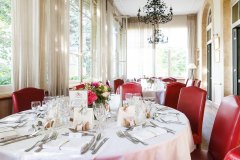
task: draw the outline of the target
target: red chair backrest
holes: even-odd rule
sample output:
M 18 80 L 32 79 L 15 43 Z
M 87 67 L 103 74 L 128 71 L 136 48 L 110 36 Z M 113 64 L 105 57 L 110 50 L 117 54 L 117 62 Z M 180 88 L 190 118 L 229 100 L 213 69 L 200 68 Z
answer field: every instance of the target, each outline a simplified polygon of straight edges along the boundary
M 231 95 L 223 98 L 217 113 L 214 123 L 211 135 L 208 152 L 210 153 L 214 160 L 222 160 L 227 153 L 229 151 L 234 148 L 240 144 L 240 97 Z
M 173 83 L 167 84 L 166 89 L 165 98 L 164 105 L 171 107 L 176 109 L 177 107 L 177 105 L 179 97 L 180 90 L 184 87 L 185 87 L 185 84 L 179 82 L 175 82 Z
M 201 82 L 201 80 L 195 80 L 195 82 L 194 86 L 198 87 L 199 88 L 200 88 Z
M 121 79 L 118 79 L 114 80 L 114 93 L 116 93 L 118 87 L 122 85 L 123 83 L 124 85 L 124 81 Z
M 83 89 L 85 86 L 85 84 L 81 83 L 83 84 L 80 84 L 76 86 L 75 87 L 76 90 Z
M 26 110 L 31 109 L 31 102 L 34 101 L 43 101 L 44 97 L 44 91 L 43 89 L 31 88 L 26 88 L 13 92 L 12 96 L 13 104 L 14 113 L 15 113 Z
M 170 77 L 168 78 L 163 78 L 162 81 L 165 82 L 170 82 L 170 83 L 178 81 L 174 78 Z
M 201 142 L 202 132 L 202 128 L 203 118 L 206 100 L 206 96 L 207 92 L 206 91 L 196 87 L 192 86 L 193 87 L 186 87 L 181 89 L 178 102 L 177 109 L 178 110 L 184 113 L 187 117 L 189 119 L 195 144 L 200 144 Z
M 193 79 L 188 79 L 188 81 L 186 83 L 186 87 L 194 86 L 195 82 Z
M 128 82 L 130 83 L 126 83 L 121 86 L 122 88 L 122 100 L 125 100 L 125 94 L 128 93 L 139 93 L 142 97 L 142 89 L 141 84 L 134 82 Z
M 240 160 L 240 146 L 237 147 L 229 151 L 225 157 L 224 160 Z

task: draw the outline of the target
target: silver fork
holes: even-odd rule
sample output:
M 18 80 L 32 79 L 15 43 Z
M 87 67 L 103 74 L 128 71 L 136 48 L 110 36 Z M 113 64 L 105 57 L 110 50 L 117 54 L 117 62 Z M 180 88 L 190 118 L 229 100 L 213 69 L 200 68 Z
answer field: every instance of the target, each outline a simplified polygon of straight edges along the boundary
M 53 140 L 56 140 L 58 135 L 58 134 L 55 130 L 50 137 L 45 141 L 44 141 L 40 144 L 38 149 L 34 151 L 36 152 L 40 152 L 43 148 L 43 144 L 45 144 Z
M 149 122 L 156 127 L 162 128 L 163 129 L 167 131 L 167 133 L 170 133 L 175 134 L 175 131 L 166 127 L 162 127 L 158 125 L 151 121 Z
M 124 134 L 132 139 L 141 143 L 144 145 L 149 145 L 147 143 L 135 137 L 134 137 L 126 131 L 125 130 Z
M 30 151 L 34 148 L 41 142 L 43 142 L 47 140 L 49 136 L 49 134 L 46 134 L 43 138 L 42 140 L 37 141 L 34 145 L 29 148 L 25 150 L 25 152 L 29 152 Z
M 135 144 L 139 143 L 139 141 L 137 141 L 130 137 L 123 133 L 125 132 L 121 131 L 117 131 L 116 134 L 121 138 L 126 138 Z

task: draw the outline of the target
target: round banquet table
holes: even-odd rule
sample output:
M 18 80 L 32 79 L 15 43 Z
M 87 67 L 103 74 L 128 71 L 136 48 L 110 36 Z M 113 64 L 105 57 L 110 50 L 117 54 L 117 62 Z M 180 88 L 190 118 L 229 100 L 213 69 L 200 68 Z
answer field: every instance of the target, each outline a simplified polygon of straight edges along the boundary
M 141 160 L 145 159 L 150 160 L 191 160 L 190 154 L 195 148 L 192 136 L 190 125 L 188 120 L 184 114 L 176 110 L 168 108 L 167 110 L 162 110 L 161 113 L 166 116 L 167 116 L 173 113 L 178 113 L 178 120 L 184 124 L 166 123 L 161 123 L 160 121 L 149 119 L 146 121 L 151 121 L 162 127 L 166 127 L 175 131 L 175 134 L 171 133 L 164 133 L 154 137 L 144 140 L 149 145 L 144 145 L 140 143 L 135 144 L 125 138 L 121 138 L 117 136 L 116 132 L 120 130 L 126 130 L 126 128 L 117 125 L 117 123 L 114 118 L 108 119 L 101 133 L 103 137 L 107 137 L 109 138 L 96 154 L 92 154 L 90 151 L 80 155 L 80 150 L 83 142 L 89 140 L 89 137 L 81 137 L 81 133 L 71 133 L 68 128 L 70 126 L 63 126 L 54 129 L 59 133 L 57 140 L 50 142 L 48 146 L 46 145 L 42 151 L 37 153 L 33 150 L 29 152 L 23 152 L 25 150 L 44 137 L 44 134 L 38 136 L 33 138 L 21 141 L 0 147 L 0 159 L 3 160 L 72 160 L 83 159 L 122 160 Z M 4 120 L 8 121 L 9 118 L 19 115 L 24 115 L 24 118 L 28 120 L 28 124 L 23 127 L 15 129 L 18 135 L 26 135 L 32 123 L 31 120 L 31 114 L 28 110 L 19 114 L 15 114 L 7 117 Z M 60 148 L 59 146 L 68 139 L 69 142 Z M 148 128 L 142 128 L 138 127 L 139 132 L 146 130 Z M 0 120 L 0 128 L 3 126 Z

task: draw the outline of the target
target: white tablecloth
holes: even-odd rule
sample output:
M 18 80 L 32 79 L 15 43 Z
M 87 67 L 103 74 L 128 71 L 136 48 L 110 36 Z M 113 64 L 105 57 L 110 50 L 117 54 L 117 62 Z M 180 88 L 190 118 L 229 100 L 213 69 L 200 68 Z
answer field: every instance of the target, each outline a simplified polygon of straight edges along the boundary
M 107 125 L 106 128 L 102 133 L 102 137 L 108 137 L 109 139 L 99 151 L 93 156 L 90 151 L 82 155 L 80 153 L 80 149 L 81 143 L 78 144 L 76 140 L 66 136 L 60 134 L 65 133 L 70 131 L 67 128 L 67 127 L 58 129 L 59 134 L 58 139 L 68 139 L 76 146 L 72 146 L 73 150 L 59 150 L 57 146 L 55 149 L 44 149 L 39 153 L 35 153 L 34 150 L 29 152 L 24 152 L 25 149 L 30 147 L 38 140 L 42 139 L 43 135 L 30 139 L 11 144 L 4 146 L 0 146 L 0 159 L 3 160 L 59 160 L 94 159 L 110 159 L 129 160 L 136 159 L 143 160 L 141 159 L 154 160 L 190 160 L 190 154 L 195 148 L 190 127 L 189 122 L 185 115 L 179 112 L 180 114 L 179 117 L 179 121 L 183 122 L 186 125 L 174 124 L 167 124 L 152 120 L 153 121 L 160 126 L 165 126 L 177 132 L 174 134 L 170 133 L 162 134 L 162 135 L 145 140 L 149 145 L 145 146 L 140 143 L 138 144 L 134 144 L 125 138 L 120 138 L 116 135 L 116 131 L 120 130 L 124 130 L 124 128 L 116 125 L 118 124 L 114 121 L 110 121 Z M 22 128 L 16 129 L 19 134 L 26 134 L 27 126 Z M 166 115 L 168 115 L 168 112 L 178 112 L 178 111 L 172 109 L 170 110 L 161 111 Z M 29 121 L 30 125 L 33 122 Z

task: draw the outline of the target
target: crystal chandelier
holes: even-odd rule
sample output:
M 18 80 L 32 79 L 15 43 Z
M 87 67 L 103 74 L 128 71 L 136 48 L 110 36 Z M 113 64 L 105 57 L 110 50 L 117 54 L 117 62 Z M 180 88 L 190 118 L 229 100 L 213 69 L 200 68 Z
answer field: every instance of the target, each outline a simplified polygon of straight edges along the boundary
M 168 37 L 164 36 L 164 35 L 161 30 L 157 29 L 155 29 L 152 37 L 148 38 L 149 43 L 153 44 L 154 42 L 154 44 L 163 43 L 168 43 Z
M 143 11 L 145 14 L 145 16 L 141 16 L 140 13 L 141 13 L 141 9 L 139 8 L 137 16 L 138 16 L 138 18 L 139 22 L 143 22 L 147 24 L 152 24 L 153 26 L 153 34 L 152 38 L 149 38 L 149 43 L 153 43 L 156 44 L 160 42 L 163 43 L 167 43 L 167 41 L 165 40 L 164 41 L 164 36 L 158 28 L 159 24 L 163 24 L 168 22 L 171 21 L 173 16 L 172 8 L 171 6 L 167 12 L 168 7 L 167 7 L 165 3 L 161 0 L 148 0 L 146 5 L 143 7 Z M 166 40 L 167 38 L 166 36 L 165 38 Z

